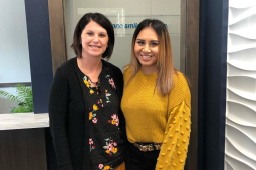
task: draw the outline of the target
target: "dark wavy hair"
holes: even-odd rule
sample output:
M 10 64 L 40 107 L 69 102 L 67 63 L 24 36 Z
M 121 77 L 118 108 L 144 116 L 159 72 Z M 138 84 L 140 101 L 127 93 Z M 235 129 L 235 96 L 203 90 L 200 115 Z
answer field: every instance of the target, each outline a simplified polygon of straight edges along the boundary
M 81 57 L 82 49 L 81 40 L 81 36 L 82 32 L 87 24 L 91 21 L 94 21 L 106 30 L 109 38 L 107 50 L 102 54 L 102 58 L 108 60 L 111 56 L 113 51 L 115 39 L 114 34 L 114 30 L 112 24 L 107 17 L 100 13 L 86 13 L 78 22 L 74 31 L 73 40 L 73 42 L 71 46 L 78 57 Z

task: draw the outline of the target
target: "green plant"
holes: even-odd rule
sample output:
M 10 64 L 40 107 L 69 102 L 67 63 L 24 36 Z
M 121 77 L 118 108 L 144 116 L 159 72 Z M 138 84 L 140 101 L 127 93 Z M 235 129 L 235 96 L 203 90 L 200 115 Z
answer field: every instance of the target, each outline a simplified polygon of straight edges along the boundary
M 17 107 L 15 107 L 11 109 L 11 113 L 18 113 L 33 112 L 33 103 L 32 88 L 24 85 L 23 84 L 19 84 L 15 86 L 16 88 L 17 95 L 13 95 L 7 92 L 0 90 L 0 96 L 4 97 L 11 101 L 16 102 L 18 104 Z

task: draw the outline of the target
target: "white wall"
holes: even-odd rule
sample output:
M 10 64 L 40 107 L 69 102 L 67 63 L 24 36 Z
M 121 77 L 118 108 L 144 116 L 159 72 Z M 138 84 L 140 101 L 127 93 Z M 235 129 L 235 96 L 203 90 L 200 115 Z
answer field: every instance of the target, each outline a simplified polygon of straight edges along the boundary
M 172 40 L 173 50 L 175 65 L 178 68 L 180 68 L 180 0 L 160 0 L 156 1 L 150 0 L 124 0 L 120 1 L 116 0 L 96 0 L 92 1 L 88 0 L 65 0 L 65 10 L 67 49 L 68 58 L 73 58 L 74 54 L 70 47 L 72 40 L 74 28 L 79 19 L 87 12 L 100 12 L 106 15 L 110 20 L 114 24 L 128 24 L 137 23 L 141 21 L 146 18 L 155 18 L 160 19 L 167 24 L 169 29 Z M 129 63 L 130 57 L 130 45 L 134 29 L 129 28 L 123 29 L 115 29 L 116 40 L 113 54 L 110 61 L 121 68 L 125 65 Z
M 229 6 L 228 41 L 227 72 L 227 99 L 226 122 L 225 164 L 225 170 L 256 170 L 256 1 L 250 0 L 243 1 L 237 0 L 229 0 Z
M 31 82 L 30 70 L 29 57 L 27 35 L 27 31 L 25 13 L 25 7 L 24 0 L 1 0 L 0 4 L 0 65 L 0 83 Z M 10 103 L 6 100 L 0 97 L 0 113 L 9 112 L 9 107 L 14 105 Z M 11 88 L 0 88 L 0 90 L 4 90 L 15 94 L 15 89 Z

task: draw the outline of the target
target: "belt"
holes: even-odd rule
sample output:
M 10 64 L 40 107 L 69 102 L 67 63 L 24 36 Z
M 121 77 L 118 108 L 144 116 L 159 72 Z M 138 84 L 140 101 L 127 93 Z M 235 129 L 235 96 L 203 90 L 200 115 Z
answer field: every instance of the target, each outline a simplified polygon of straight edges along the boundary
M 161 149 L 161 145 L 163 144 L 157 143 L 131 143 L 141 151 L 145 152 L 150 151 L 159 150 Z

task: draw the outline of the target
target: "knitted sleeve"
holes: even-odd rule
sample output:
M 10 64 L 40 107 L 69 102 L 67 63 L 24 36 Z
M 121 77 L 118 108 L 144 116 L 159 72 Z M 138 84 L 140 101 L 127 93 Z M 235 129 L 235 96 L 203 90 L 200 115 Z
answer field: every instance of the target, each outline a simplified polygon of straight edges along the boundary
M 123 88 L 124 84 L 123 79 L 123 75 L 120 69 L 116 67 L 113 67 L 113 70 L 114 80 L 116 84 L 116 89 L 120 100 L 121 100 L 123 92 Z M 125 121 L 123 113 L 121 109 L 121 108 L 120 106 L 119 115 L 119 125 L 122 133 L 121 135 L 123 140 L 124 138 L 124 142 L 127 138 L 126 136 L 125 125 Z
M 64 170 L 70 170 L 74 168 L 72 168 L 70 154 L 68 145 L 66 124 L 67 120 L 68 112 L 68 85 L 67 80 L 64 76 L 63 77 L 64 73 L 63 67 L 62 69 L 57 69 L 56 73 L 51 86 L 49 97 L 49 114 L 50 126 L 50 130 L 52 137 L 54 147 L 59 168 Z
M 171 105 L 169 112 L 169 116 L 167 126 L 166 125 L 164 140 L 161 148 L 156 167 L 156 170 L 183 170 L 184 168 L 185 162 L 187 155 L 191 129 L 191 98 L 189 88 L 186 80 L 182 75 L 181 81 L 178 82 L 181 84 L 176 85 L 173 90 L 175 91 L 171 93 L 169 101 Z
M 174 108 L 170 114 L 175 116 L 174 118 L 170 117 L 168 121 L 168 127 L 166 128 L 164 140 L 161 149 L 158 159 L 156 170 L 183 170 L 184 168 L 185 162 L 187 155 L 191 127 L 190 126 L 191 122 L 190 121 L 190 108 L 183 102 L 182 104 Z

